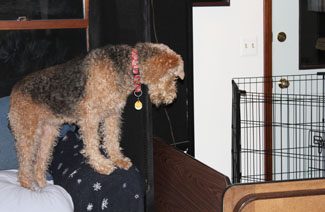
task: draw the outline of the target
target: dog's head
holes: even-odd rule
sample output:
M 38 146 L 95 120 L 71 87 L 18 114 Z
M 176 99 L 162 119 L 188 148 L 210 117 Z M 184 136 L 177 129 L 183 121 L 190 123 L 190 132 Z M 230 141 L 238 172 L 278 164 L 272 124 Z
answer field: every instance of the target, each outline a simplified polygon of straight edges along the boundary
M 176 84 L 178 78 L 183 79 L 185 77 L 183 60 L 182 60 L 181 56 L 177 54 L 172 50 L 164 44 L 143 43 L 136 46 L 139 53 L 140 67 L 142 79 L 143 83 L 147 85 L 149 90 L 149 95 L 151 102 L 157 106 L 161 104 L 169 104 L 173 102 L 177 95 L 177 91 Z

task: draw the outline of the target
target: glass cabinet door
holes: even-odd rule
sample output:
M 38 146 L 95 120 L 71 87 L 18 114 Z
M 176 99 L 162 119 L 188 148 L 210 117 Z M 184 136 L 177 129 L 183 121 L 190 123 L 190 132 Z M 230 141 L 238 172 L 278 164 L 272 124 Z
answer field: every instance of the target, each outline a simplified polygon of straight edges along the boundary
M 0 97 L 9 95 L 14 84 L 27 74 L 53 65 L 62 63 L 73 58 L 86 53 L 89 48 L 88 23 L 88 14 L 89 0 L 0 0 L 0 82 Z

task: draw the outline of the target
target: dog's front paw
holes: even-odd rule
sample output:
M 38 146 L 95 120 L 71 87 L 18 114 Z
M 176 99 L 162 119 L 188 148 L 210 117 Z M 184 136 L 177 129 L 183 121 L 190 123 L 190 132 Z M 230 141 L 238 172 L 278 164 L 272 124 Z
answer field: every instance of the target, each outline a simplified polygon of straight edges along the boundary
M 95 168 L 96 172 L 97 172 L 104 175 L 110 175 L 116 168 L 115 166 L 107 165 L 103 165 Z
M 116 168 L 110 160 L 106 159 L 104 160 L 100 160 L 95 162 L 91 161 L 88 162 L 91 166 L 96 172 L 104 175 L 108 175 L 112 173 Z
M 126 157 L 124 157 L 119 159 L 118 159 L 114 161 L 115 165 L 119 167 L 120 168 L 127 170 L 132 166 L 132 163 L 130 159 Z
M 99 173 L 107 175 L 109 175 L 113 172 L 115 171 L 116 167 L 114 166 L 107 166 L 105 167 L 101 167 L 104 169 L 100 170 L 103 172 L 99 172 Z

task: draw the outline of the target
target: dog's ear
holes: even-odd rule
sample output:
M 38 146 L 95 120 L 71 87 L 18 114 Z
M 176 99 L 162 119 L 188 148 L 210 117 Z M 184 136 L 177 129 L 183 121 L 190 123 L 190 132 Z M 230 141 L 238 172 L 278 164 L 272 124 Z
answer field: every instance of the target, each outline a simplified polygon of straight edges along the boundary
M 184 63 L 181 57 L 179 55 L 179 59 L 178 64 L 179 64 L 176 68 L 172 70 L 174 72 L 175 76 L 176 76 L 183 80 L 185 76 L 184 67 Z
M 152 82 L 159 81 L 159 79 L 167 77 L 169 75 L 172 77 L 177 77 L 183 80 L 185 76 L 184 69 L 184 63 L 180 55 L 176 53 L 167 46 L 163 44 L 144 43 L 140 46 L 143 48 L 138 49 L 139 53 L 143 55 L 143 69 L 146 80 Z M 152 71 L 146 71 L 150 69 Z

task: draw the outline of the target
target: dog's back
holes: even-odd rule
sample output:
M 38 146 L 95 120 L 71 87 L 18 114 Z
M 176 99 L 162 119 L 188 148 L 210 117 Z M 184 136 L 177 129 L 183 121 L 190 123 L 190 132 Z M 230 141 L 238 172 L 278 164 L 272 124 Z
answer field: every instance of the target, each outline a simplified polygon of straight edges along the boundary
M 75 105 L 83 98 L 87 78 L 87 74 L 82 64 L 83 62 L 83 58 L 77 58 L 66 63 L 58 65 L 42 70 L 35 72 L 27 76 L 17 83 L 14 87 L 11 95 L 11 99 L 16 93 L 20 93 L 20 95 L 26 95 L 32 98 L 36 102 L 40 104 L 44 104 L 48 106 L 54 113 L 58 114 L 67 115 L 73 111 Z

